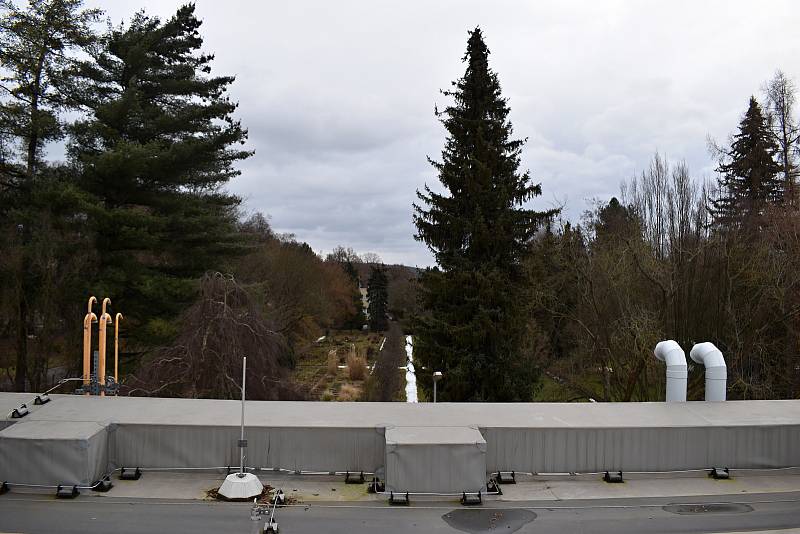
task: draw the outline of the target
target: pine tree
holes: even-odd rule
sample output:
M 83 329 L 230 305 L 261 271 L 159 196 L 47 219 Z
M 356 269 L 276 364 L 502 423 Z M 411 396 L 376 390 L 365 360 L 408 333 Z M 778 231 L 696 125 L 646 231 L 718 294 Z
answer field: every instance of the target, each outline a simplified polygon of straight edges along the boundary
M 508 400 L 528 400 L 532 397 L 538 373 L 531 358 L 532 328 L 521 261 L 537 228 L 556 211 L 540 212 L 522 208 L 524 203 L 541 194 L 541 185 L 532 183 L 529 173 L 519 171 L 521 151 L 525 140 L 513 140 L 507 101 L 502 97 L 498 76 L 489 68 L 487 48 L 480 29 L 476 28 L 470 35 L 464 61 L 467 65 L 465 75 L 453 84 L 455 90 L 443 92 L 455 101 L 437 114 L 448 133 L 441 161 L 430 160 L 449 195 L 437 194 L 427 187 L 417 195 L 422 205 L 414 205 L 417 239 L 425 242 L 435 256 L 438 267 L 425 272 L 421 278 L 421 303 L 426 312 L 415 320 L 415 355 L 426 369 L 444 372 L 446 378 L 439 384 L 441 398 L 452 401 L 471 400 L 503 401 Z M 418 378 L 422 386 L 430 388 L 431 380 L 427 373 Z
M 352 299 L 354 312 L 346 321 L 345 327 L 353 329 L 361 329 L 366 320 L 364 312 L 364 305 L 362 297 L 359 274 L 352 261 L 348 259 L 344 264 L 343 268 L 348 277 L 351 282 Z
M 82 186 L 101 200 L 89 215 L 97 229 L 100 261 L 95 288 L 97 294 L 112 295 L 114 305 L 125 311 L 131 330 L 156 341 L 175 334 L 176 316 L 195 295 L 198 277 L 208 270 L 220 269 L 226 256 L 239 250 L 235 242 L 235 217 L 239 199 L 222 191 L 221 186 L 240 172 L 233 165 L 251 154 L 240 147 L 248 134 L 231 115 L 238 106 L 225 95 L 234 77 L 210 75 L 213 56 L 200 53 L 203 40 L 198 31 L 201 25 L 191 4 L 181 7 L 167 22 L 138 12 L 126 27 L 111 28 L 100 51 L 77 69 L 75 94 L 91 113 L 89 119 L 76 123 L 68 152 L 82 174 Z
M 367 291 L 368 301 L 369 323 L 371 331 L 385 331 L 388 327 L 387 315 L 388 297 L 388 278 L 385 269 L 381 266 L 372 266 Z
M 63 96 L 68 77 L 65 73 L 73 62 L 74 52 L 90 46 L 96 40 L 92 26 L 102 11 L 95 9 L 81 10 L 81 0 L 31 0 L 24 10 L 9 0 L 0 0 L 0 120 L 0 234 L 15 237 L 2 244 L 5 251 L 19 257 L 18 271 L 3 280 L 0 289 L 8 300 L 13 300 L 16 356 L 14 387 L 19 391 L 24 391 L 28 377 L 28 340 L 32 335 L 32 316 L 43 314 L 32 306 L 41 301 L 41 291 L 35 259 L 37 255 L 36 244 L 44 229 L 43 221 L 49 220 L 49 213 L 40 213 L 38 201 L 56 188 L 68 185 L 41 176 L 49 173 L 41 157 L 47 143 L 60 139 L 64 134 L 61 113 L 75 106 Z
M 710 208 L 716 223 L 724 227 L 746 227 L 752 229 L 758 226 L 758 220 L 768 205 L 782 201 L 783 184 L 779 177 L 781 166 L 776 160 L 778 148 L 760 107 L 755 98 L 751 96 L 748 109 L 740 124 L 739 129 L 729 150 L 724 153 L 725 160 L 721 162 L 717 170 L 721 174 L 718 180 L 719 196 L 713 200 Z

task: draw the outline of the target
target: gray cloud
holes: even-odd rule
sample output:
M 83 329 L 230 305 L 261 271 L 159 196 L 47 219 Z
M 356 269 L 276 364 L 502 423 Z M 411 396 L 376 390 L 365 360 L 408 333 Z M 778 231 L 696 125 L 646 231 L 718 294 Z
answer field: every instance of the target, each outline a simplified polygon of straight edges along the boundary
M 491 64 L 499 74 L 517 135 L 530 138 L 522 160 L 545 191 L 533 204 L 541 209 L 565 203 L 567 217 L 576 219 L 592 198 L 606 199 L 619 192 L 619 183 L 645 167 L 656 149 L 673 159 L 686 159 L 696 177 L 712 177 L 713 166 L 706 152 L 706 135 L 724 140 L 737 124 L 749 98 L 778 67 L 800 82 L 800 51 L 794 37 L 800 14 L 793 1 L 772 1 L 766 10 L 744 1 L 541 2 L 417 1 L 365 2 L 259 2 L 199 0 L 196 7 L 204 22 L 205 50 L 216 53 L 215 72 L 238 76 L 231 95 L 240 102 L 239 116 L 250 131 L 249 145 L 257 154 L 241 165 L 243 173 L 229 188 L 246 199 L 246 208 L 270 214 L 276 231 L 293 233 L 324 253 L 339 243 L 378 253 L 387 261 L 424 265 L 432 262 L 429 253 L 412 239 L 411 208 L 416 189 L 437 183 L 425 155 L 439 156 L 445 133 L 433 115 L 434 106 L 448 103 L 439 92 L 464 71 L 461 62 L 468 30 L 481 24 L 492 52 Z M 125 0 L 101 5 L 116 24 L 143 5 L 151 13 L 169 17 L 179 2 Z

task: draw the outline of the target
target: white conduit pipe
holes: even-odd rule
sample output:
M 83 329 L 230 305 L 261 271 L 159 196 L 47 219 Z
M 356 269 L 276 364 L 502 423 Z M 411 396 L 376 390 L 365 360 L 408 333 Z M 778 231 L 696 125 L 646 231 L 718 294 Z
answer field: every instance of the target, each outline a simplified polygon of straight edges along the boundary
M 666 402 L 685 402 L 687 391 L 687 378 L 688 374 L 685 353 L 677 342 L 673 340 L 666 340 L 658 343 L 653 351 L 656 358 L 666 363 Z
M 727 370 L 724 358 L 720 350 L 712 342 L 702 342 L 694 345 L 690 352 L 691 359 L 697 363 L 705 365 L 705 401 L 726 401 L 726 395 Z

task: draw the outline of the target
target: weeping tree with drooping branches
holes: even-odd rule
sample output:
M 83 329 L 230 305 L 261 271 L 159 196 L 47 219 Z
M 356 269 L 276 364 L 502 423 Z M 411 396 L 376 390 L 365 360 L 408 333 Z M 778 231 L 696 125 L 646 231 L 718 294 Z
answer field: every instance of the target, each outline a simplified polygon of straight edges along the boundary
M 200 284 L 201 297 L 187 311 L 181 320 L 181 330 L 174 343 L 158 352 L 140 368 L 139 372 L 124 383 L 122 391 L 129 395 L 196 398 L 238 398 L 240 393 L 242 358 L 247 356 L 247 398 L 258 400 L 282 400 L 301 399 L 305 396 L 288 380 L 290 353 L 284 339 L 264 317 L 251 295 L 231 276 L 214 273 L 203 277 Z

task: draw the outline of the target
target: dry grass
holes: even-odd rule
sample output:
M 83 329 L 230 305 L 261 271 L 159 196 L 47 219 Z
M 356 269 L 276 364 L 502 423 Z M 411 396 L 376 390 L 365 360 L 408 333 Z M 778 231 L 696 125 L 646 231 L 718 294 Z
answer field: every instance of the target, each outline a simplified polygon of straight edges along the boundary
M 359 387 L 349 384 L 343 384 L 340 389 L 338 396 L 338 400 L 347 402 L 350 401 L 355 401 L 359 399 L 361 395 L 361 390 Z
M 367 364 L 365 356 L 360 356 L 353 354 L 349 354 L 347 357 L 347 365 L 349 377 L 352 380 L 364 380 L 367 373 Z
M 369 379 L 369 369 L 372 365 L 383 337 L 377 334 L 358 331 L 331 331 L 324 341 L 312 344 L 298 356 L 297 366 L 292 373 L 292 378 L 309 392 L 309 398 L 320 400 L 336 400 L 340 388 L 343 383 L 351 383 L 357 385 L 361 390 L 360 400 L 366 397 L 363 384 Z M 342 372 L 350 362 L 347 356 L 354 354 L 363 358 L 365 367 L 363 379 L 351 379 L 349 370 Z M 360 371 L 356 370 L 354 376 L 360 377 Z M 336 353 L 332 358 L 331 352 Z
M 337 354 L 336 350 L 331 350 L 328 354 L 326 362 L 327 372 L 330 375 L 335 376 L 338 372 L 339 358 Z

